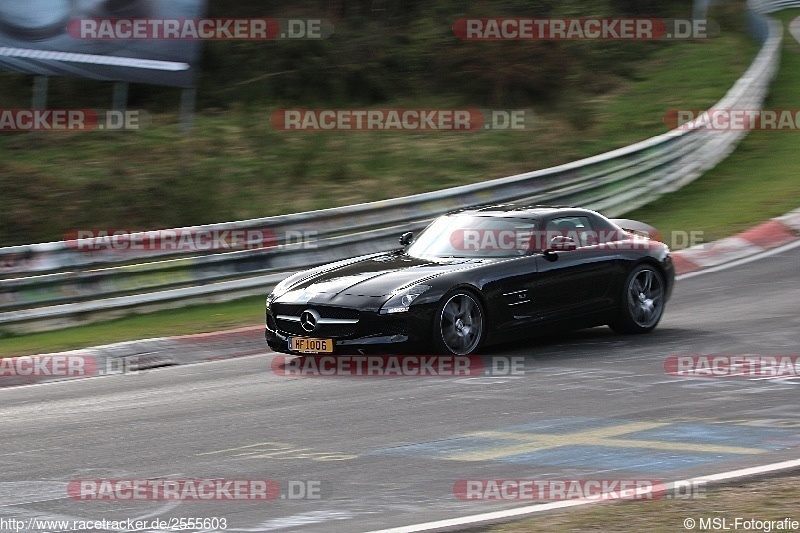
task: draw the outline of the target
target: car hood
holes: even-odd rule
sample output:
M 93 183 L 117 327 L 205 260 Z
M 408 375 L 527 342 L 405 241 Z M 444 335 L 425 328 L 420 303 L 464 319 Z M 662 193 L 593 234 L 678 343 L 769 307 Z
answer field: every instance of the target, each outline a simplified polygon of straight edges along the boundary
M 442 274 L 464 268 L 469 268 L 495 261 L 497 259 L 468 259 L 464 258 L 442 259 L 426 259 L 413 257 L 403 253 L 390 252 L 365 257 L 357 260 L 344 263 L 336 263 L 320 271 L 313 271 L 307 276 L 302 276 L 292 285 L 287 293 L 279 298 L 280 301 L 296 301 L 304 294 L 306 299 L 318 294 L 330 297 L 340 295 L 374 297 L 389 296 L 393 291 L 432 279 Z

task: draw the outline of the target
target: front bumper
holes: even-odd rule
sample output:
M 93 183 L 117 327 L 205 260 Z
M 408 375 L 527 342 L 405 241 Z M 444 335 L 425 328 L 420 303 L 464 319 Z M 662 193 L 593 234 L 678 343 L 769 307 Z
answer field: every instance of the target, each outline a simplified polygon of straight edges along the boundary
M 344 331 L 340 328 L 323 329 L 318 332 L 303 333 L 284 321 L 278 321 L 272 309 L 267 308 L 265 335 L 266 342 L 273 351 L 298 355 L 308 355 L 288 350 L 288 337 L 328 338 L 333 340 L 333 354 L 351 355 L 366 354 L 396 354 L 419 353 L 430 351 L 430 343 L 434 311 L 434 306 L 421 306 L 411 308 L 408 312 L 389 315 L 382 315 L 373 311 L 358 311 L 359 323 Z M 312 305 L 311 308 L 321 309 Z

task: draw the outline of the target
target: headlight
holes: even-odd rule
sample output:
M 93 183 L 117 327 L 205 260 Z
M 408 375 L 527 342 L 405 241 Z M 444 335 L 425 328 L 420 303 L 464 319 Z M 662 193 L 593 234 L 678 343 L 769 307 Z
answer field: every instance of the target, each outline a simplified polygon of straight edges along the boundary
M 422 294 L 431 288 L 429 285 L 417 285 L 410 288 L 397 292 L 392 293 L 390 299 L 384 304 L 380 310 L 380 314 L 387 314 L 407 312 L 412 302 Z

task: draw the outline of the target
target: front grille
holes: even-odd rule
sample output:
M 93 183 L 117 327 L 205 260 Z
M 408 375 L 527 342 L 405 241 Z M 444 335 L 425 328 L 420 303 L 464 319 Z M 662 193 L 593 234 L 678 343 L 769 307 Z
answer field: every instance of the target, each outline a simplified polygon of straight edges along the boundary
M 282 320 L 278 320 L 278 325 L 281 331 L 286 334 L 294 336 L 309 336 L 327 338 L 332 338 L 345 337 L 355 334 L 357 324 L 348 324 L 340 325 L 336 324 L 326 325 L 320 325 L 312 332 L 308 332 L 303 329 L 300 323 Z
M 385 335 L 389 336 L 400 335 L 405 335 L 406 333 L 405 321 L 401 320 L 391 320 L 381 324 L 381 332 Z
M 280 330 L 287 335 L 300 336 L 310 336 L 328 338 L 335 338 L 353 336 L 356 332 L 359 323 L 345 324 L 318 324 L 316 329 L 310 333 L 304 330 L 299 321 L 293 320 L 277 319 L 277 324 Z M 302 304 L 274 304 L 271 311 L 277 316 L 287 316 L 299 318 L 305 310 L 312 309 L 318 313 L 321 319 L 336 319 L 359 320 L 359 310 L 339 307 Z
M 277 315 L 286 315 L 299 317 L 303 311 L 310 308 L 316 310 L 322 318 L 355 319 L 359 319 L 359 311 L 355 309 L 337 307 L 301 304 L 285 304 L 277 303 L 272 306 L 273 313 Z

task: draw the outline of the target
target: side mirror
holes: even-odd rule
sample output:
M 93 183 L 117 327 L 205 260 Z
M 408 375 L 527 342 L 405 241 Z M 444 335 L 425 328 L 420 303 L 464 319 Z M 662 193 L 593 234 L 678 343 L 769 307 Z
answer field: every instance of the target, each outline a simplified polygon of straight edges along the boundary
M 560 251 L 570 251 L 575 250 L 577 246 L 573 238 L 565 236 L 556 236 L 551 239 L 549 250 Z
M 407 246 L 413 242 L 413 232 L 406 232 L 401 235 L 399 239 L 399 243 L 403 246 Z

